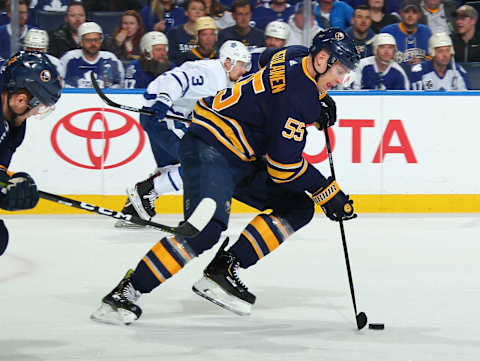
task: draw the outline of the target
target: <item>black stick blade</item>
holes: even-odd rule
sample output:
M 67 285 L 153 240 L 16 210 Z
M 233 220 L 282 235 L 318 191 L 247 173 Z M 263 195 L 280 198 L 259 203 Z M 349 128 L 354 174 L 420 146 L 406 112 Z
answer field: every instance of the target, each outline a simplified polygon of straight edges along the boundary
M 364 328 L 367 324 L 368 321 L 367 318 L 366 314 L 364 312 L 360 312 L 356 317 L 357 326 L 358 330 L 360 330 Z

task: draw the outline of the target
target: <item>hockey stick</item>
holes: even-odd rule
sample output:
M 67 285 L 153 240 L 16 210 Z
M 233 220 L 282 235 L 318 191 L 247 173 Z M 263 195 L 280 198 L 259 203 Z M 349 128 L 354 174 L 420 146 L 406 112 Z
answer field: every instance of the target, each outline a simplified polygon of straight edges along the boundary
M 108 105 L 112 107 L 143 114 L 152 116 L 156 116 L 156 112 L 148 109 L 134 107 L 120 104 L 115 102 L 106 96 L 102 90 L 99 86 L 97 81 L 93 72 L 91 71 L 90 76 L 93 87 L 101 99 Z M 181 117 L 173 115 L 168 115 L 165 117 L 182 122 L 191 123 L 188 119 Z
M 38 190 L 40 198 L 55 202 L 63 205 L 106 216 L 127 221 L 177 235 L 187 238 L 195 237 L 207 224 L 213 216 L 216 208 L 216 204 L 214 200 L 210 198 L 204 198 L 199 204 L 189 219 L 181 224 L 177 227 L 169 226 L 146 220 L 136 216 L 125 214 L 98 206 L 42 191 Z
M 342 241 L 345 259 L 348 277 L 350 289 L 351 296 L 356 319 L 357 328 L 360 330 L 366 326 L 367 322 L 367 315 L 363 312 L 357 313 L 357 309 L 355 297 L 354 287 L 349 258 L 344 228 L 342 219 L 340 219 L 339 222 Z M 334 180 L 336 179 L 331 148 L 329 136 L 327 127 L 324 130 L 329 161 L 330 168 L 332 176 Z

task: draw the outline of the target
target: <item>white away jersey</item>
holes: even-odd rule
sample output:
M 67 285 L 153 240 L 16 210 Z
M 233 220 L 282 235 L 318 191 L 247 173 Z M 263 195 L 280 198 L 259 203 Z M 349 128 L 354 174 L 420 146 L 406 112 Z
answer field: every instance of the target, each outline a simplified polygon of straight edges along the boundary
M 92 70 L 96 75 L 100 87 L 105 88 L 118 88 L 123 87 L 124 75 L 124 68 L 122 63 L 113 53 L 106 51 L 100 51 L 95 61 L 91 62 L 86 59 L 83 54 L 82 49 L 75 49 L 68 52 L 61 57 L 60 61 L 63 68 L 61 76 L 64 80 L 64 87 L 75 88 L 92 88 L 90 77 Z
M 403 68 L 397 62 L 391 62 L 390 64 L 384 72 L 380 73 L 374 55 L 366 58 L 361 59 L 355 76 L 355 80 L 353 86 L 354 89 L 392 90 L 409 90 L 409 80 Z
M 454 90 L 466 90 L 470 88 L 469 82 L 466 76 L 466 72 L 461 65 L 456 65 L 454 72 L 451 61 L 449 64 L 443 77 L 440 77 L 435 70 L 431 61 L 423 61 L 423 62 L 412 67 L 412 69 L 410 77 L 412 90 L 441 90 L 445 91 Z
M 199 60 L 186 62 L 180 66 L 162 74 L 152 81 L 148 86 L 144 96 L 143 106 L 150 107 L 157 101 L 161 101 L 170 106 L 170 113 L 184 117 L 188 117 L 192 111 L 197 100 L 203 97 L 212 96 L 221 90 L 231 86 L 232 84 L 227 75 L 220 60 L 216 59 L 210 60 Z

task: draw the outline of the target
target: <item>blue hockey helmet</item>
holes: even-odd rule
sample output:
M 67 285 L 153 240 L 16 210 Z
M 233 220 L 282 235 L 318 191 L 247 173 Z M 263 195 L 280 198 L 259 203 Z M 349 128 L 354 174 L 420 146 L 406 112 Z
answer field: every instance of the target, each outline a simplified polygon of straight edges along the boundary
M 349 69 L 353 70 L 360 60 L 360 54 L 353 40 L 342 30 L 338 28 L 327 28 L 329 29 L 319 31 L 314 37 L 309 51 L 313 60 L 318 53 L 322 50 L 326 50 L 330 55 L 327 64 L 327 71 L 337 61 L 339 61 L 345 65 Z
M 38 105 L 53 106 L 60 98 L 62 86 L 60 77 L 55 67 L 50 61 L 46 55 L 40 52 L 20 51 L 9 59 L 3 74 L 4 87 L 10 95 L 24 89 L 32 96 L 29 102 L 30 109 Z

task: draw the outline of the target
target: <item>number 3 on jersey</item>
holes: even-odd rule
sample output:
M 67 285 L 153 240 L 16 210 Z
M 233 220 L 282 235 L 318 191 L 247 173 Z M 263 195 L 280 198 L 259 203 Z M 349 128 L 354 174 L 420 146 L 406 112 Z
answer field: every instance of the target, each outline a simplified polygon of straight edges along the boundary
M 301 122 L 292 118 L 288 118 L 288 119 L 284 127 L 285 130 L 282 131 L 282 136 L 287 139 L 292 139 L 292 138 L 296 141 L 300 142 L 304 139 L 305 123 Z

